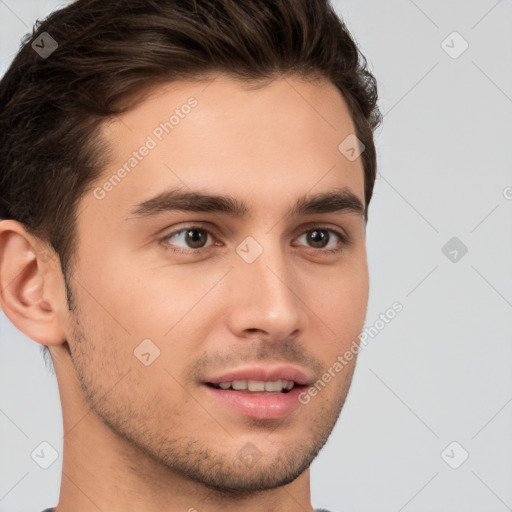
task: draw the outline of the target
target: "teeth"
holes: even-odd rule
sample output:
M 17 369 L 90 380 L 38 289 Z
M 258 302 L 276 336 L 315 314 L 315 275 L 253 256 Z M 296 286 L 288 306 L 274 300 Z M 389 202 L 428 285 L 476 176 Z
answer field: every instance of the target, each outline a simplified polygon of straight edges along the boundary
M 247 388 L 247 380 L 236 380 L 232 382 L 232 388 L 235 390 L 246 390 Z
M 281 380 L 273 381 L 259 381 L 242 379 L 244 380 L 235 380 L 231 382 L 222 382 L 217 385 L 220 389 L 226 390 L 231 388 L 234 390 L 247 390 L 251 392 L 269 392 L 273 393 L 280 392 L 284 390 L 289 391 L 294 388 L 294 381 Z
M 276 391 L 282 391 L 283 387 L 283 383 L 282 379 L 277 381 L 267 382 L 264 383 L 265 391 L 275 392 Z
M 248 387 L 249 391 L 265 391 L 265 382 L 263 381 L 248 380 Z

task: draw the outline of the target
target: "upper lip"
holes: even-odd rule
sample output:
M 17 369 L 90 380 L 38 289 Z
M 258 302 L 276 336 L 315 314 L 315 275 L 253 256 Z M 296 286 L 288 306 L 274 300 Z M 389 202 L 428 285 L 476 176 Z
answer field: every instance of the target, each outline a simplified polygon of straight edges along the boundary
M 205 379 L 205 383 L 217 384 L 224 382 L 231 382 L 235 380 L 253 380 L 270 382 L 280 380 L 294 381 L 297 385 L 308 385 L 312 380 L 305 372 L 294 367 L 285 365 L 271 367 L 265 366 L 258 366 L 242 367 L 230 370 L 218 375 Z

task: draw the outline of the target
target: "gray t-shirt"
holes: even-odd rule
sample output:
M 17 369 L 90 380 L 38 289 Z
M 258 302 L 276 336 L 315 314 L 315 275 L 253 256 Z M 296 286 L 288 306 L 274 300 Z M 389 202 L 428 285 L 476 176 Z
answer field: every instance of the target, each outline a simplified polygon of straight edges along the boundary
M 331 512 L 326 509 L 315 509 L 315 512 Z M 54 509 L 52 508 L 47 508 L 49 509 L 46 509 L 42 512 L 54 512 Z

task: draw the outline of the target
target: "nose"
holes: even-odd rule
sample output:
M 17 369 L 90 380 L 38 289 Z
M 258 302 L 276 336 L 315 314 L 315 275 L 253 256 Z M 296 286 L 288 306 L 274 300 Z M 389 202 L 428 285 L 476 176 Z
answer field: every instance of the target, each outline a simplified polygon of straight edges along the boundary
M 279 341 L 294 336 L 305 329 L 307 320 L 304 292 L 301 288 L 301 284 L 291 265 L 286 263 L 286 256 L 277 243 L 275 248 L 266 247 L 261 255 L 253 263 L 248 263 L 241 258 L 235 259 L 235 267 L 231 273 L 229 294 L 228 319 L 230 329 L 237 337 L 245 337 L 255 334 L 259 337 L 263 336 L 269 341 Z

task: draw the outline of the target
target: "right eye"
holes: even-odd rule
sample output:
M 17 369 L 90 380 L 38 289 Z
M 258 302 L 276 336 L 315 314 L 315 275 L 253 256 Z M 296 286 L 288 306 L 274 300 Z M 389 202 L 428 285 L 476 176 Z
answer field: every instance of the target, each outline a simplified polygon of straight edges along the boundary
M 170 250 L 174 252 L 188 254 L 201 251 L 202 249 L 206 249 L 211 245 L 205 245 L 209 238 L 214 239 L 214 238 L 211 232 L 201 226 L 195 225 L 191 225 L 179 229 L 172 232 L 161 239 L 165 249 Z M 177 245 L 177 243 L 184 244 L 181 246 Z

